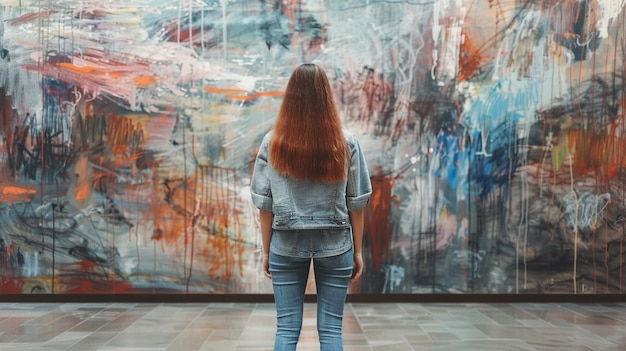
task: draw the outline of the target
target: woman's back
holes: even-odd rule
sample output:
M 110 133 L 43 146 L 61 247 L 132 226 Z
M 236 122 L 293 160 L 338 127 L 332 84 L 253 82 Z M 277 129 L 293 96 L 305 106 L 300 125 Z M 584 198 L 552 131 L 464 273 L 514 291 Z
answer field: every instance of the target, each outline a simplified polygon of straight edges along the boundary
M 293 229 L 316 229 L 349 228 L 349 210 L 363 208 L 372 193 L 366 164 L 358 140 L 350 131 L 342 130 L 342 136 L 349 153 L 344 164 L 342 180 L 331 182 L 324 182 L 307 179 L 299 179 L 281 174 L 267 160 L 268 150 L 270 146 L 271 132 L 266 135 L 261 145 L 255 166 L 253 182 L 251 186 L 252 199 L 257 207 L 273 213 L 274 217 L 272 225 L 274 229 L 286 230 Z

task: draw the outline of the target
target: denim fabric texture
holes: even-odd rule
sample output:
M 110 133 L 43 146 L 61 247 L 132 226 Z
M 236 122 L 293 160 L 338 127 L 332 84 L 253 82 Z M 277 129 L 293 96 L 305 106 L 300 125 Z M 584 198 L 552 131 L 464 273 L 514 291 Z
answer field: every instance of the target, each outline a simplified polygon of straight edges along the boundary
M 277 313 L 277 330 L 274 351 L 292 351 L 296 349 L 303 322 L 303 305 L 306 287 L 310 268 L 311 258 L 304 258 L 281 256 L 270 252 L 269 261 Z M 317 327 L 321 351 L 343 351 L 342 330 L 342 324 L 345 301 L 353 264 L 353 250 L 351 249 L 340 255 L 329 257 L 313 258 L 317 295 Z
M 270 246 L 270 251 L 279 255 L 302 258 L 317 258 L 335 256 L 343 253 L 352 248 L 352 234 L 350 228 L 344 229 L 309 229 L 303 230 L 299 229 L 295 230 L 273 230 Z
M 349 211 L 357 211 L 362 209 L 367 205 L 372 192 L 368 169 L 358 139 L 350 132 L 344 129 L 343 134 L 349 146 L 351 155 L 346 167 L 346 180 L 339 182 L 318 182 L 307 180 L 298 180 L 282 176 L 273 169 L 268 161 L 268 151 L 270 132 L 265 135 L 256 158 L 251 185 L 251 194 L 254 205 L 261 210 L 273 213 L 274 217 L 272 225 L 273 229 L 278 230 L 311 229 L 333 229 L 350 228 Z

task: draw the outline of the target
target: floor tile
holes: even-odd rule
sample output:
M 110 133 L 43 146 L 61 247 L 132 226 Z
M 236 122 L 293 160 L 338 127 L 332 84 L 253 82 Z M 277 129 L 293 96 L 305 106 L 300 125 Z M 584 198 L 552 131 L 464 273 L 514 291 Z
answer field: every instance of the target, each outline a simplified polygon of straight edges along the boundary
M 507 304 L 474 303 L 470 304 L 354 303 L 346 305 L 344 317 L 344 351 L 400 350 L 501 351 L 626 351 L 626 304 L 543 304 L 529 303 Z M 89 351 L 142 351 L 198 351 L 219 350 L 272 351 L 276 329 L 276 317 L 273 303 L 191 303 L 187 304 L 167 303 L 97 303 L 47 304 L 5 303 L 0 305 L 0 350 Z M 304 310 L 304 319 L 298 351 L 319 350 L 319 340 L 316 326 L 316 304 L 306 303 Z

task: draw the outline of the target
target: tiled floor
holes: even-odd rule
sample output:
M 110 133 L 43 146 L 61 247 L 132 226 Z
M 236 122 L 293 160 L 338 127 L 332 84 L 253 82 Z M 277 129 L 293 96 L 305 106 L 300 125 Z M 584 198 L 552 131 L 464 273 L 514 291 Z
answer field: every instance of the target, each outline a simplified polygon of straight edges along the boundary
M 350 303 L 346 308 L 344 334 L 345 350 L 405 350 L 500 351 L 515 350 L 626 351 L 626 304 L 558 304 L 552 303 L 486 304 Z M 275 331 L 275 312 L 271 303 L 147 304 L 93 303 L 79 304 L 62 304 L 0 303 L 0 350 L 179 350 L 183 351 L 204 350 L 271 350 Z M 305 318 L 299 350 L 319 350 L 315 321 L 315 305 L 309 302 L 305 306 Z

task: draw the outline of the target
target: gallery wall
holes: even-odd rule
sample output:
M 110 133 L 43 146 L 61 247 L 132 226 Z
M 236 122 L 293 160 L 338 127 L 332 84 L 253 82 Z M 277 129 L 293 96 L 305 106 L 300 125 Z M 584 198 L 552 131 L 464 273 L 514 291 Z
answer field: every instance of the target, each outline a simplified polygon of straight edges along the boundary
M 373 186 L 373 196 L 366 210 L 364 277 L 349 289 L 354 294 L 622 294 L 625 264 L 626 136 L 624 113 L 624 0 L 503 1 L 441 0 L 219 0 L 68 0 L 50 1 L 0 0 L 0 294 L 271 294 L 271 282 L 262 275 L 258 214 L 249 195 L 250 173 L 261 138 L 272 126 L 290 72 L 302 62 L 317 62 L 329 73 L 343 125 L 356 134 L 364 148 Z M 307 291 L 315 292 L 312 278 Z

